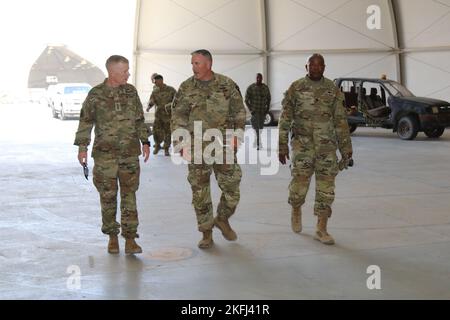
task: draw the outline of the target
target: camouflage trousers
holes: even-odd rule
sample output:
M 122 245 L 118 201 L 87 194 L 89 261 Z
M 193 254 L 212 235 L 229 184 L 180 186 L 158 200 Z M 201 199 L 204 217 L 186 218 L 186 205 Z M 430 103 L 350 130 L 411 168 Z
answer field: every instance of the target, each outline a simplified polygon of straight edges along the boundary
M 297 150 L 293 149 L 291 171 L 292 179 L 289 186 L 289 198 L 288 202 L 294 207 L 300 207 L 305 203 L 305 199 L 308 191 L 312 175 L 315 174 L 316 187 L 315 194 L 314 214 L 317 216 L 324 216 L 331 217 L 332 212 L 331 207 L 335 197 L 335 179 L 339 170 L 338 168 L 336 152 L 316 153 L 313 148 L 309 149 Z
M 210 177 L 213 170 L 218 184 L 222 192 L 219 204 L 217 210 L 217 215 L 224 218 L 229 218 L 233 215 L 240 200 L 240 192 L 239 188 L 242 175 L 241 169 L 238 164 L 215 164 L 211 165 L 201 164 L 188 164 L 188 180 L 191 186 L 193 196 L 192 203 L 196 213 L 198 229 L 201 233 L 212 229 L 214 224 L 213 209 L 210 186 Z
M 140 170 L 139 160 L 137 157 L 133 157 L 122 159 L 107 159 L 96 157 L 93 172 L 93 181 L 100 195 L 102 218 L 102 232 L 109 235 L 115 235 L 119 234 L 121 226 L 122 232 L 122 236 L 126 238 L 138 238 L 137 229 L 139 223 L 136 205 L 136 191 L 138 191 Z M 120 197 L 121 221 L 120 225 L 116 220 L 117 204 L 118 182 L 120 186 Z
M 170 147 L 171 141 L 171 137 L 170 118 L 168 119 L 164 119 L 161 117 L 156 117 L 155 120 L 153 127 L 153 136 L 155 144 L 156 145 L 161 145 L 162 142 L 164 142 L 164 149 L 168 149 Z

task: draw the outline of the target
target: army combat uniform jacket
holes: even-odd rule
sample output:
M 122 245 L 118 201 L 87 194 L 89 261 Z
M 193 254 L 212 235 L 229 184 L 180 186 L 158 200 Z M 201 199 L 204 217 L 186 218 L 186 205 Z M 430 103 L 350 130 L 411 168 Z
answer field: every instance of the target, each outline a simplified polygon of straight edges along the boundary
M 134 86 L 127 84 L 114 88 L 107 86 L 105 79 L 105 82 L 91 89 L 83 104 L 80 114 L 80 121 L 74 144 L 80 147 L 80 151 L 86 151 L 91 141 L 91 131 L 95 124 L 95 137 L 92 154 L 93 158 L 99 157 L 118 158 L 127 158 L 141 155 L 141 143 L 148 143 L 149 132 L 144 122 L 143 108 L 136 90 Z
M 150 99 L 150 104 L 156 104 L 156 109 L 155 116 L 166 122 L 170 122 L 171 114 L 171 104 L 176 93 L 176 91 L 172 86 L 163 85 L 163 88 L 156 87 L 152 92 Z
M 315 154 L 332 153 L 339 149 L 341 155 L 346 155 L 352 152 L 352 147 L 344 104 L 344 96 L 331 80 L 323 78 L 319 81 L 312 81 L 308 76 L 292 83 L 290 87 L 286 93 L 282 103 L 283 107 L 282 113 L 279 122 L 279 149 L 281 154 L 288 154 L 288 144 L 289 132 L 292 132 L 292 139 L 291 144 L 293 149 L 304 149 L 314 150 Z
M 235 82 L 229 78 L 221 74 L 213 73 L 213 80 L 204 83 L 192 77 L 182 83 L 175 97 L 172 107 L 172 131 L 178 128 L 183 128 L 188 130 L 194 136 L 194 121 L 202 121 L 203 134 L 208 129 L 220 129 L 224 138 L 226 129 L 240 130 L 245 131 L 245 118 L 246 114 L 241 94 Z

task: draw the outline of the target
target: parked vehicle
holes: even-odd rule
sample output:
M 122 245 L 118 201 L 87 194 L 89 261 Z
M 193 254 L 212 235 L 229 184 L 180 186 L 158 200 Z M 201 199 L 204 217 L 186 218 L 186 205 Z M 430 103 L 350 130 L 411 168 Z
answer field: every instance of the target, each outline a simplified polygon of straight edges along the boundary
M 53 100 L 54 96 L 56 93 L 57 86 L 56 84 L 52 84 L 48 86 L 46 94 L 47 103 L 48 107 L 52 108 L 54 106 L 54 102 Z
M 392 129 L 402 140 L 413 140 L 417 136 L 418 132 L 423 132 L 430 138 L 439 138 L 444 132 L 446 127 L 450 127 L 450 103 L 445 101 L 422 97 L 417 97 L 397 81 L 367 78 L 339 78 L 334 80 L 337 86 L 340 87 L 345 96 L 345 103 L 348 115 L 347 120 L 352 134 L 358 126 L 377 127 Z
M 277 125 L 280 117 L 281 115 L 281 110 L 279 109 L 270 109 L 266 116 L 264 123 L 265 126 L 268 126 Z
M 266 116 L 264 120 L 264 126 L 270 126 L 277 125 L 278 122 L 281 114 L 281 110 L 279 109 L 270 109 Z M 246 123 L 249 124 L 251 123 L 251 114 L 246 105 L 245 104 L 246 114 Z
M 60 83 L 55 86 L 54 93 L 51 98 L 52 102 L 51 108 L 53 117 L 55 118 L 59 117 L 62 121 L 70 117 L 79 118 L 81 108 L 84 101 L 88 93 L 92 87 L 86 83 Z

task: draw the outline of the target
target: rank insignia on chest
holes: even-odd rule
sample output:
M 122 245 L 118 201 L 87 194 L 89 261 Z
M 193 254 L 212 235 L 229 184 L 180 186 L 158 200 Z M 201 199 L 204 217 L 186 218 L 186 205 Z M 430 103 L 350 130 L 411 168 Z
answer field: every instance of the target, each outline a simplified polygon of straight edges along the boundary
M 121 106 L 120 102 L 115 102 L 115 111 L 116 111 L 120 112 L 121 110 Z

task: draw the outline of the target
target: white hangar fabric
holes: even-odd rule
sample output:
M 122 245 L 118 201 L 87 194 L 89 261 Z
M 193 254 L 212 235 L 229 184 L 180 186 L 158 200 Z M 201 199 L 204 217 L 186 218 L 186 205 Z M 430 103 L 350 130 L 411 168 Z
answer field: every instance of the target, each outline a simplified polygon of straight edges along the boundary
M 232 77 L 243 90 L 254 81 L 256 72 L 262 72 L 272 92 L 272 108 L 279 108 L 283 93 L 291 82 L 305 75 L 304 67 L 306 58 L 313 52 L 319 52 L 325 55 L 327 66 L 326 76 L 330 78 L 343 77 L 379 77 L 383 74 L 406 85 L 411 91 L 418 95 L 450 100 L 450 0 L 238 0 L 175 0 L 171 1 L 153 0 L 137 0 L 134 81 L 145 100 L 151 92 L 150 76 L 154 71 L 163 74 L 167 83 L 177 86 L 190 75 L 190 51 L 201 48 L 207 48 L 214 54 L 214 70 Z

